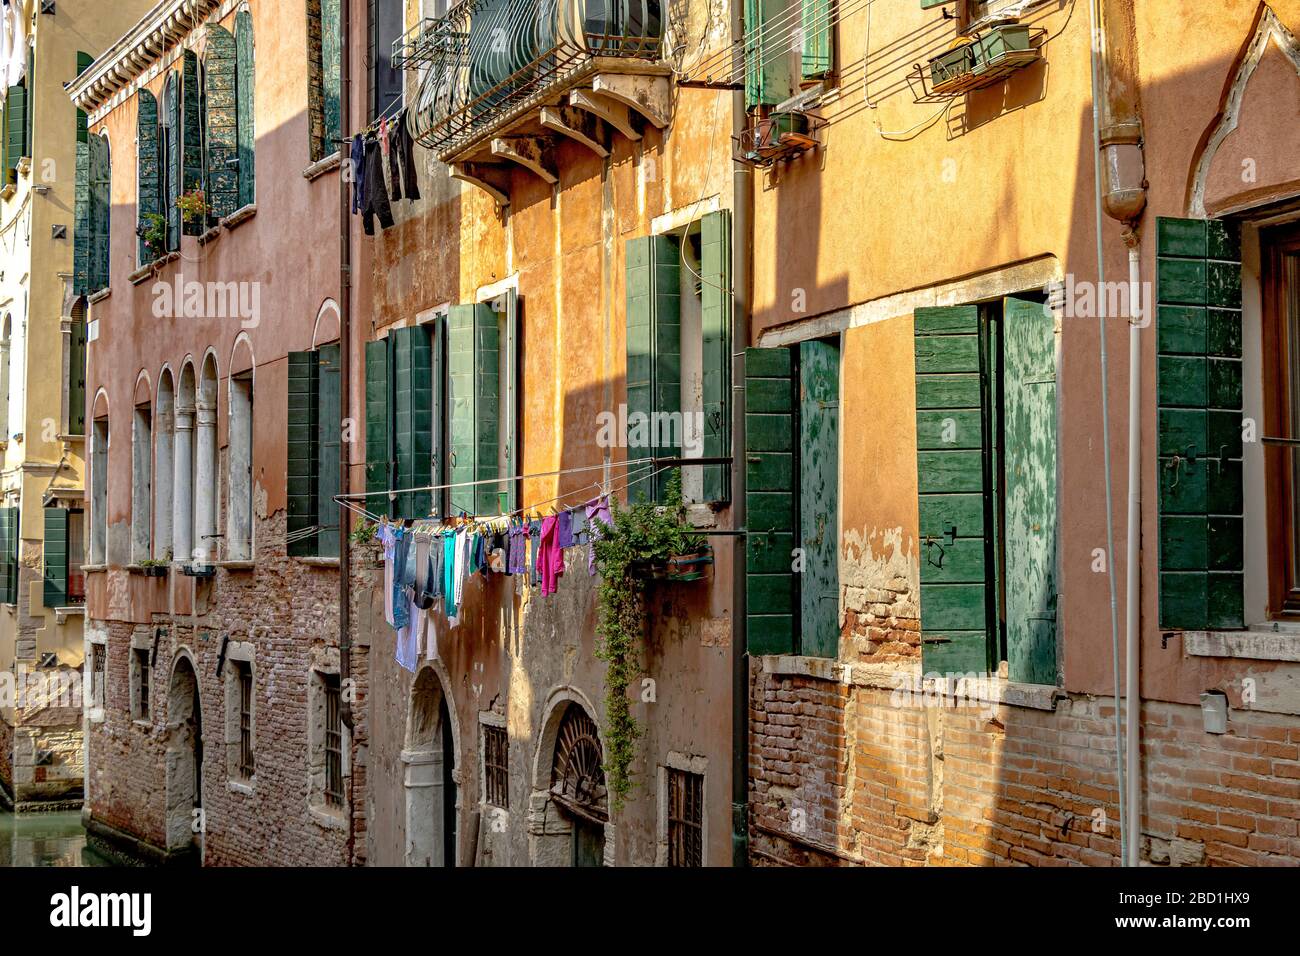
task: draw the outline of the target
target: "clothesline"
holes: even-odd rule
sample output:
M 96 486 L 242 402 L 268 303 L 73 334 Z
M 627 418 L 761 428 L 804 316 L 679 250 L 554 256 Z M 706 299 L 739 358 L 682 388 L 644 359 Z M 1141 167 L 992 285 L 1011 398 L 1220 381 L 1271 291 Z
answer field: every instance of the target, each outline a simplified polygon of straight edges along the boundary
M 620 462 L 606 462 L 596 465 L 572 467 L 555 471 L 527 474 L 502 478 L 484 479 L 401 489 L 390 489 L 381 491 L 353 493 L 334 496 L 336 501 L 351 500 L 367 500 L 372 497 L 387 496 L 391 498 L 397 495 L 458 488 L 463 488 L 489 484 L 501 484 L 513 481 L 560 476 L 591 471 L 608 467 L 614 468 L 653 463 L 656 459 L 652 457 L 644 457 Z

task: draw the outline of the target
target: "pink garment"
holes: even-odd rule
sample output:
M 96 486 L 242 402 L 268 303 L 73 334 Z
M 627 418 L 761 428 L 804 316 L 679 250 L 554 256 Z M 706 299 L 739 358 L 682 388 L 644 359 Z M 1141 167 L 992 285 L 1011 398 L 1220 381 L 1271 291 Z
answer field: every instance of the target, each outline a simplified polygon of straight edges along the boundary
M 557 516 L 552 515 L 543 519 L 537 561 L 537 566 L 541 579 L 542 596 L 546 596 L 557 591 L 558 579 L 564 574 L 564 565 L 563 552 L 559 545 L 558 527 L 559 523 Z

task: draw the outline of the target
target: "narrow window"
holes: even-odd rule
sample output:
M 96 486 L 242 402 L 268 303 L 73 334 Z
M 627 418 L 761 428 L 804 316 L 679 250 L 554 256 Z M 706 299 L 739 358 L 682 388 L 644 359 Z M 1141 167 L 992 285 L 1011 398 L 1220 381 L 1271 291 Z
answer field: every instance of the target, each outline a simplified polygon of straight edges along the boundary
M 485 796 L 487 804 L 503 809 L 508 809 L 508 733 L 504 727 L 483 725 L 483 749 Z
M 157 419 L 153 432 L 154 442 L 154 504 L 153 559 L 163 561 L 171 560 L 173 554 L 173 504 L 174 460 L 175 390 L 170 370 L 164 368 L 158 390 Z
M 106 661 L 106 645 L 97 643 L 91 645 L 91 676 L 90 699 L 92 706 L 103 708 L 106 704 L 106 688 L 105 683 Z
M 1264 324 L 1264 421 L 1265 463 L 1268 481 L 1268 541 L 1269 613 L 1280 617 L 1300 611 L 1300 425 L 1300 228 L 1294 224 L 1262 233 Z M 1207 335 L 1216 356 L 1240 356 L 1241 334 L 1232 321 L 1241 322 L 1237 314 L 1217 310 L 1210 313 L 1214 327 Z M 1222 486 L 1231 485 L 1232 472 L 1224 468 Z M 1161 310 L 1160 319 L 1165 324 L 1172 310 Z M 1220 372 L 1216 377 L 1221 381 L 1230 377 Z M 1167 487 L 1174 484 L 1171 479 L 1161 479 Z M 1221 491 L 1216 497 L 1221 500 L 1229 497 Z M 1216 510 L 1234 510 L 1218 504 Z
M 146 648 L 135 648 L 132 653 L 133 679 L 135 694 L 133 704 L 133 717 L 138 720 L 148 720 L 150 716 L 150 650 Z
M 134 411 L 132 435 L 132 508 L 131 527 L 132 531 L 131 556 L 133 562 L 138 563 L 151 558 L 152 502 L 152 410 L 148 403 L 136 407 Z
M 235 663 L 238 698 L 238 725 L 239 747 L 238 775 L 242 779 L 247 780 L 253 777 L 255 769 L 253 738 L 253 697 L 254 687 L 252 667 L 249 662 L 239 661 Z
M 703 863 L 703 776 L 674 768 L 668 768 L 668 865 L 674 867 L 701 867 Z
M 342 735 L 340 682 L 338 674 L 322 674 L 325 717 L 323 742 L 325 759 L 324 797 L 327 806 L 337 808 L 343 806 Z
M 252 556 L 252 530 L 253 384 L 252 373 L 248 372 L 232 377 L 230 385 L 228 469 L 229 469 L 229 498 L 227 522 L 227 557 L 231 560 L 249 560 Z
M 68 364 L 68 393 L 67 426 L 69 435 L 84 436 L 86 413 L 86 384 L 87 362 L 85 308 L 85 300 L 80 298 L 74 307 L 69 333 Z M 6 420 L 0 417 L 0 424 Z
M 93 424 L 92 447 L 92 463 L 91 530 L 90 553 L 92 564 L 101 566 L 106 563 L 108 482 L 108 459 L 109 423 L 107 417 L 96 419 Z
M 340 0 L 307 0 L 308 38 L 308 109 L 310 136 L 310 157 L 313 162 L 321 160 L 339 150 L 342 133 L 340 112 L 341 54 Z
M 69 605 L 76 606 L 85 604 L 85 577 L 83 568 L 85 553 L 85 513 L 79 509 L 71 509 L 67 516 L 67 601 Z
M 370 119 L 374 120 L 381 116 L 392 116 L 403 98 L 403 83 L 402 70 L 393 64 L 393 45 L 404 33 L 404 0 L 369 0 L 369 53 Z
M 287 411 L 288 485 L 287 552 L 292 556 L 313 556 L 332 557 L 338 554 L 340 509 L 333 499 L 339 488 L 341 416 L 339 372 L 339 345 L 331 344 L 314 351 L 290 353 Z

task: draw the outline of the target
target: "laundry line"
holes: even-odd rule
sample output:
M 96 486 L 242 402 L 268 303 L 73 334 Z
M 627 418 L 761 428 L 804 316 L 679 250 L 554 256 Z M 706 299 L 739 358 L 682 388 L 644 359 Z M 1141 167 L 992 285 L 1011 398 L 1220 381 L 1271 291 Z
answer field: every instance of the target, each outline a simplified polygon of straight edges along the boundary
M 496 484 L 547 477 L 560 476 L 610 468 L 628 467 L 634 465 L 651 464 L 658 460 L 652 456 L 618 462 L 609 462 L 588 466 L 580 466 L 554 471 L 450 483 L 418 487 L 354 493 L 333 496 L 335 500 L 341 503 L 345 500 L 367 500 L 372 497 L 387 496 L 391 497 L 395 495 Z

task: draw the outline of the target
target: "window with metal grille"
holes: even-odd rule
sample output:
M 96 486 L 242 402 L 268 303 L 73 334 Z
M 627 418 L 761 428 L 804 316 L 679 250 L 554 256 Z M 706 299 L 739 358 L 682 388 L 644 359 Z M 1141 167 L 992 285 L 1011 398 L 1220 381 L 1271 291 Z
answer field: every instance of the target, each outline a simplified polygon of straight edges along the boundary
M 239 698 L 239 753 L 238 772 L 241 779 L 250 779 L 255 773 L 255 762 L 253 744 L 253 675 L 251 665 L 246 662 L 236 662 Z
M 106 701 L 105 675 L 106 645 L 94 644 L 92 648 L 91 673 L 91 682 L 90 695 L 92 706 L 103 707 Z
M 483 759 L 486 802 L 490 805 L 508 810 L 508 735 L 506 729 L 502 727 L 483 725 Z
M 668 768 L 668 840 L 669 852 L 668 865 L 675 867 L 702 867 L 703 795 L 703 776 L 678 769 Z
M 137 719 L 145 720 L 149 719 L 150 713 L 150 651 L 146 649 L 135 649 L 134 651 L 137 673 L 137 700 L 136 707 Z
M 324 738 L 325 760 L 325 799 L 327 806 L 339 807 L 343 805 L 341 698 L 339 676 L 335 674 L 322 674 L 325 705 L 325 727 Z

